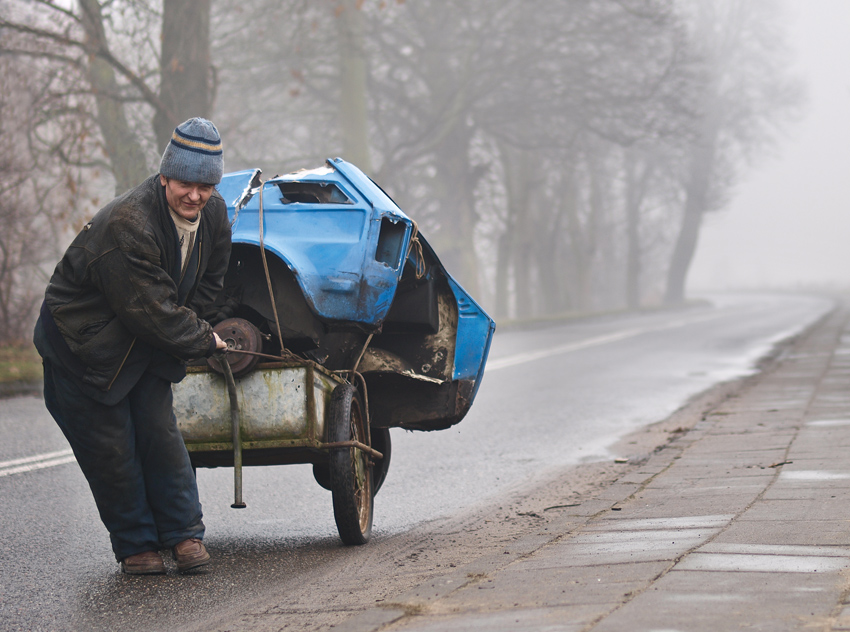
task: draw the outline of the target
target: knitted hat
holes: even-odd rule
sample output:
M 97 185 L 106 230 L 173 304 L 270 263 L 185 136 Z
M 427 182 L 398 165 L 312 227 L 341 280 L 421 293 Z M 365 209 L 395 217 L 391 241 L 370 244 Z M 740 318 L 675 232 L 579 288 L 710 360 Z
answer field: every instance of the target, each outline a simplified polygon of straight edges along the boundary
M 170 141 L 163 153 L 159 171 L 165 177 L 188 182 L 218 185 L 222 177 L 223 167 L 222 146 L 220 136 L 215 126 L 211 121 L 201 118 L 191 118 L 178 126 L 174 131 Z

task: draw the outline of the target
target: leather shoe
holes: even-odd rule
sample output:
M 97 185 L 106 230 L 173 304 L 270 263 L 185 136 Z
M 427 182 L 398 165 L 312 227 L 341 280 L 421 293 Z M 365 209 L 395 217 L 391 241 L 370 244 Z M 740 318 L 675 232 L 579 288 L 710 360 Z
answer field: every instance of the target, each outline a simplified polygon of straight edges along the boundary
M 177 564 L 177 569 L 181 572 L 196 568 L 200 566 L 208 564 L 210 560 L 210 556 L 206 550 L 201 540 L 197 538 L 191 538 L 181 542 L 174 547 L 172 552 Z
M 129 556 L 121 561 L 121 565 L 122 571 L 126 574 L 144 575 L 161 574 L 165 573 L 166 569 L 161 556 L 158 551 L 148 551 Z

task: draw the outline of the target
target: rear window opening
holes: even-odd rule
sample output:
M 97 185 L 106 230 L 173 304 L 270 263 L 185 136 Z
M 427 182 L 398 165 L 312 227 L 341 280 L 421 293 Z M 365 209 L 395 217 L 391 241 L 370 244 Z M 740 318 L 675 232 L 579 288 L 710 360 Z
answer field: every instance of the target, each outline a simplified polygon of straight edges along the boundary
M 317 204 L 353 204 L 352 200 L 337 186 L 331 183 L 303 182 L 279 182 L 278 186 L 282 195 L 280 200 L 282 204 L 298 203 Z
M 396 271 L 400 264 L 401 254 L 401 250 L 407 228 L 406 224 L 402 222 L 394 222 L 385 217 L 382 218 L 376 253 L 376 260 L 387 265 Z

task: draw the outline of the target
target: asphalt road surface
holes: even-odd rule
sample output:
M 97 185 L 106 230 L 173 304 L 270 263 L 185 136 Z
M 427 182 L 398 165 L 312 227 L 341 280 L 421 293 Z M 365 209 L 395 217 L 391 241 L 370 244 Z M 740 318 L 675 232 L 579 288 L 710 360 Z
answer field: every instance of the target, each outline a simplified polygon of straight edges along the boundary
M 439 520 L 496 504 L 501 496 L 572 465 L 614 458 L 608 448 L 625 434 L 666 417 L 692 397 L 717 383 L 749 374 L 773 347 L 828 313 L 833 303 L 826 298 L 786 295 L 724 295 L 687 309 L 588 319 L 497 332 L 479 395 L 468 417 L 453 429 L 432 433 L 392 431 L 393 456 L 388 478 L 376 499 L 373 538 L 379 542 Z M 204 575 L 143 578 L 121 576 L 85 482 L 63 438 L 37 397 L 21 397 L 0 401 L 0 535 L 0 630 L 178 630 L 226 611 L 267 588 L 266 578 L 286 577 L 289 582 L 349 554 L 337 539 L 329 493 L 314 483 L 309 466 L 252 467 L 244 472 L 245 510 L 232 510 L 232 469 L 200 470 L 198 477 L 214 568 Z

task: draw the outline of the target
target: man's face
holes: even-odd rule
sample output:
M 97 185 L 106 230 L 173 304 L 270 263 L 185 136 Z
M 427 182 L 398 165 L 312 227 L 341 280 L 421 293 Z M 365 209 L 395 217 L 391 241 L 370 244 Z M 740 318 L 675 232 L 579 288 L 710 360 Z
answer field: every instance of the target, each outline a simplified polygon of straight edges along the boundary
M 180 216 L 190 221 L 196 220 L 201 210 L 205 205 L 212 194 L 214 186 L 209 184 L 186 182 L 165 177 L 160 174 L 160 180 L 165 189 L 168 205 Z

